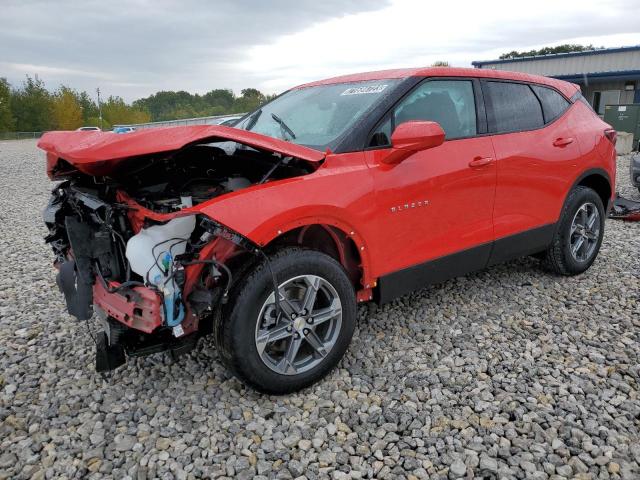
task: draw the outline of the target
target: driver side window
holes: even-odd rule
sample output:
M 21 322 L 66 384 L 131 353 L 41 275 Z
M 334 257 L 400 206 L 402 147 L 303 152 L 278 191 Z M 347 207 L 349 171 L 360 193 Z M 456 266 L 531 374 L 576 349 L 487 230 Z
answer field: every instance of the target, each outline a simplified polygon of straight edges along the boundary
M 433 121 L 438 122 L 445 132 L 447 140 L 473 136 L 477 134 L 475 99 L 472 82 L 468 80 L 429 80 L 420 84 L 396 106 L 392 113 L 376 130 L 370 142 L 370 146 L 385 146 L 391 143 L 391 135 L 396 126 L 407 121 L 416 120 Z

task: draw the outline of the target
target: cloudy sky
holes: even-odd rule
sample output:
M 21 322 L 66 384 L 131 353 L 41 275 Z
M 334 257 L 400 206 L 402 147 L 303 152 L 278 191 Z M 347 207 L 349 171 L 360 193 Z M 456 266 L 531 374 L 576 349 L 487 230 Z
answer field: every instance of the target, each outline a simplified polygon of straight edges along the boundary
M 99 86 L 104 94 L 120 95 L 129 101 L 162 90 L 184 90 L 203 93 L 214 88 L 231 88 L 237 92 L 246 87 L 255 87 L 266 93 L 275 93 L 305 81 L 352 72 L 403 66 L 424 66 L 443 59 L 455 66 L 470 66 L 470 61 L 496 58 L 505 51 L 529 49 L 564 43 L 582 43 L 608 47 L 640 44 L 639 0 L 536 0 L 529 5 L 512 0 L 461 0 L 430 2 L 423 0 L 183 0 L 76 1 L 64 0 L 0 0 L 0 75 L 18 86 L 26 74 L 38 74 L 52 89 L 62 83 L 81 90 L 93 91 Z

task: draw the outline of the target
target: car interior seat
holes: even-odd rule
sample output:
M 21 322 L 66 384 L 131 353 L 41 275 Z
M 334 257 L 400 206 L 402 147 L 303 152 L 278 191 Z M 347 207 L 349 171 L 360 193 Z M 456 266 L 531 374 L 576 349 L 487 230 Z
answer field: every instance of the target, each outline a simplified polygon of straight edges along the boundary
M 425 120 L 438 122 L 445 132 L 446 136 L 460 136 L 461 129 L 461 124 L 457 110 L 453 101 L 448 93 L 444 92 L 431 92 L 420 97 L 404 107 L 397 113 L 395 122 L 396 126 L 404 122 L 412 120 Z

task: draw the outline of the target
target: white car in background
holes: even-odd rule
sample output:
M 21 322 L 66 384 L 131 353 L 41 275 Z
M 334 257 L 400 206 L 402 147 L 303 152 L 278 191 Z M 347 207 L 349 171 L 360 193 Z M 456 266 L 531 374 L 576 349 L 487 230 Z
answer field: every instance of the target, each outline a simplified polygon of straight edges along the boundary
M 98 127 L 94 126 L 85 126 L 77 129 L 76 131 L 100 131 L 102 130 Z
M 237 115 L 239 116 L 227 117 L 223 118 L 218 122 L 215 124 L 219 125 L 232 127 L 233 126 L 244 116 L 242 115 Z

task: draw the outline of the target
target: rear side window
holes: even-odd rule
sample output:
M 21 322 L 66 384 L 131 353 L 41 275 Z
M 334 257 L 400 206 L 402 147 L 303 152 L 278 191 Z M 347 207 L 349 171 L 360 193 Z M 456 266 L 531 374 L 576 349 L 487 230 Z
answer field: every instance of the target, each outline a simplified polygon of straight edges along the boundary
M 564 97 L 554 90 L 550 88 L 534 85 L 530 86 L 539 98 L 542 105 L 545 123 L 548 123 L 554 120 L 563 114 L 570 104 Z
M 582 94 L 579 94 L 577 101 L 579 101 L 589 108 L 593 113 L 597 115 L 597 114 L 593 107 L 586 99 Z
M 540 102 L 528 85 L 515 83 L 488 81 L 486 85 L 490 106 L 490 116 L 494 117 L 490 121 L 490 128 L 494 134 L 536 129 L 544 126 L 544 120 Z

